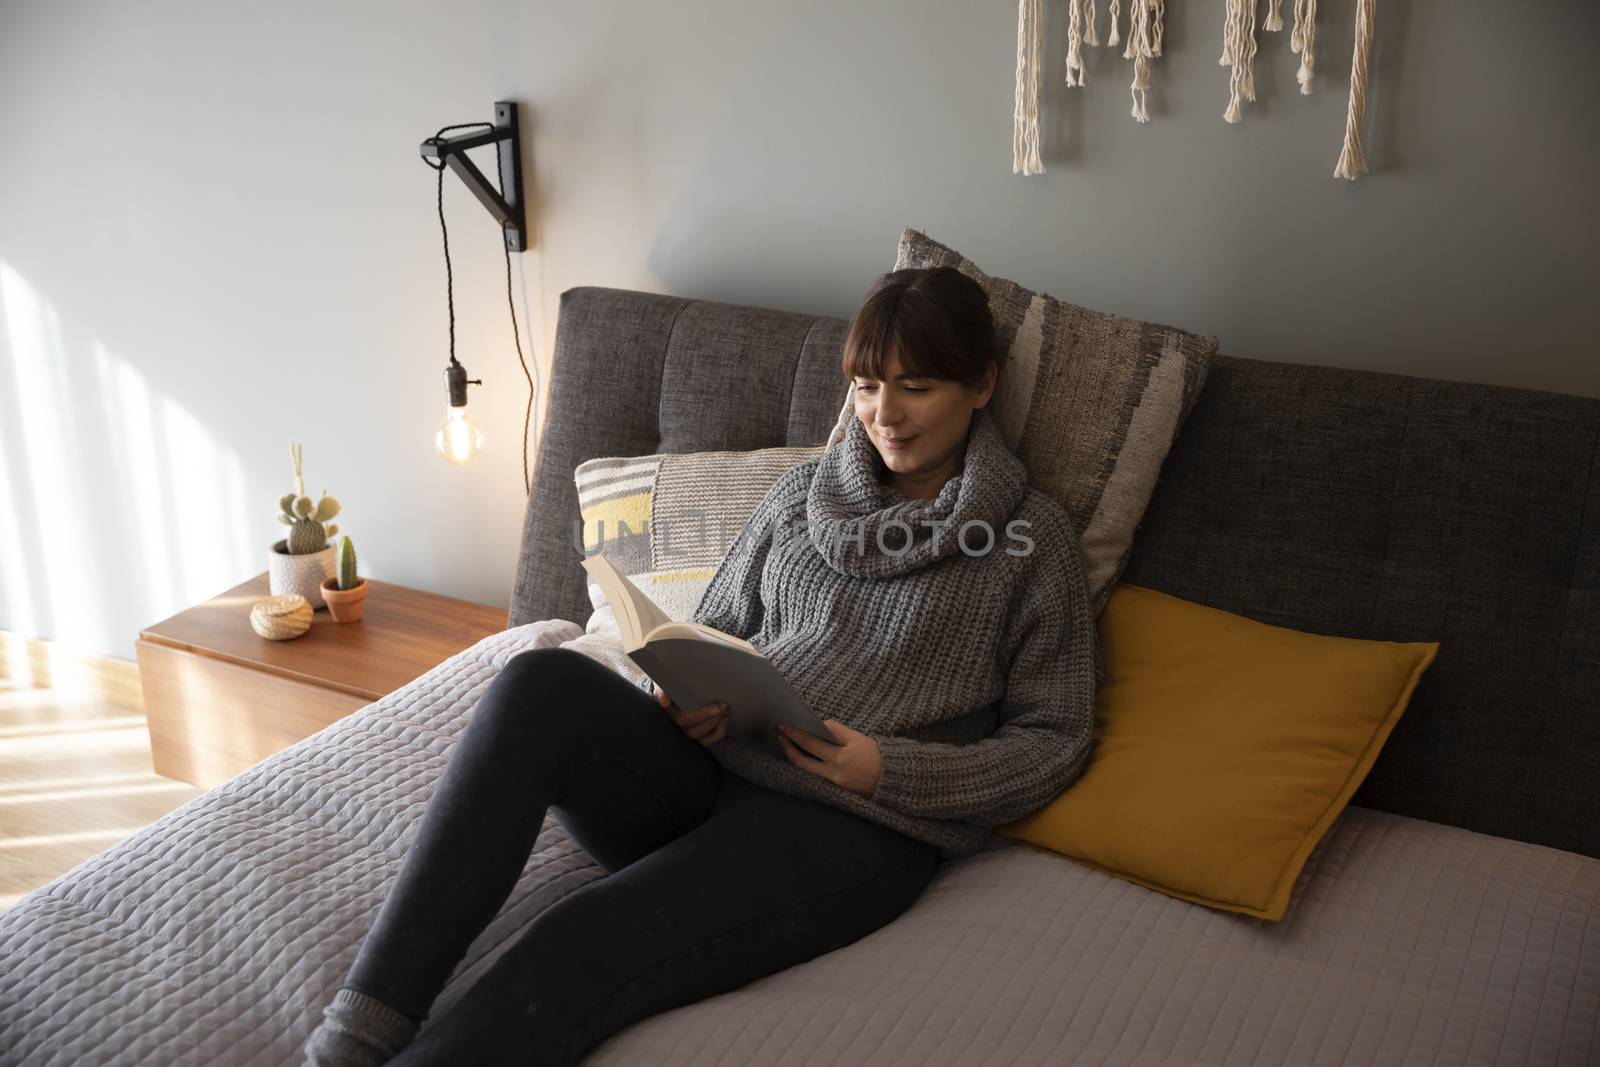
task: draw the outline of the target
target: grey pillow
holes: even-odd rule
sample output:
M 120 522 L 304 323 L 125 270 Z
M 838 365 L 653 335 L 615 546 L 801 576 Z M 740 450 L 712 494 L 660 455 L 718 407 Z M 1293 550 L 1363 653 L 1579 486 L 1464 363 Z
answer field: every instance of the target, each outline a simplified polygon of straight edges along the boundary
M 690 621 L 719 563 L 774 482 L 791 467 L 821 454 L 821 446 L 793 447 L 597 458 L 584 461 L 574 471 L 586 555 L 599 551 L 671 619 Z M 593 579 L 587 581 L 593 613 L 585 631 L 617 634 L 614 616 Z
M 1063 504 L 1079 533 L 1093 614 L 1098 617 L 1125 568 L 1134 537 L 1171 444 L 1201 392 L 1219 342 L 1213 337 L 1086 309 L 987 274 L 955 250 L 909 228 L 901 236 L 895 269 L 953 266 L 981 284 L 988 296 L 1002 354 L 1001 372 L 990 407 L 1009 446 L 1027 468 L 1029 483 Z M 851 389 L 827 445 L 838 442 L 854 413 Z

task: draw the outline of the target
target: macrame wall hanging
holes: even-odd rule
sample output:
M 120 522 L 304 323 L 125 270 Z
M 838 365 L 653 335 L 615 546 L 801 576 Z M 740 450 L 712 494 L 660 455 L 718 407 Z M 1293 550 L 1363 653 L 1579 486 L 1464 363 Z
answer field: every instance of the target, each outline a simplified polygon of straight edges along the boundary
M 1045 172 L 1039 155 L 1039 95 L 1041 75 L 1043 0 L 1019 0 L 1012 173 L 1037 174 Z M 1282 10 L 1285 0 L 1225 0 L 1223 43 L 1219 64 L 1230 68 L 1229 99 L 1222 117 L 1231 124 L 1241 121 L 1243 103 L 1255 100 L 1253 70 L 1257 50 L 1256 19 L 1258 4 L 1267 6 L 1261 30 L 1280 33 L 1284 28 Z M 1333 175 L 1352 180 L 1369 169 L 1360 146 L 1376 0 L 1356 0 L 1355 31 L 1349 99 L 1343 147 Z M 1147 103 L 1151 60 L 1161 56 L 1165 0 L 1128 0 L 1128 28 L 1122 57 L 1133 61 L 1131 116 L 1141 124 L 1150 121 Z M 1086 83 L 1082 47 L 1101 44 L 1096 25 L 1096 0 L 1066 0 L 1068 19 L 1068 49 L 1065 62 L 1067 86 L 1080 87 Z M 1311 94 L 1314 66 L 1317 0 L 1293 0 L 1293 24 L 1290 36 L 1290 50 L 1301 57 L 1297 78 L 1301 94 Z M 1124 40 L 1120 33 L 1123 0 L 1108 0 L 1109 26 L 1105 44 L 1113 48 Z

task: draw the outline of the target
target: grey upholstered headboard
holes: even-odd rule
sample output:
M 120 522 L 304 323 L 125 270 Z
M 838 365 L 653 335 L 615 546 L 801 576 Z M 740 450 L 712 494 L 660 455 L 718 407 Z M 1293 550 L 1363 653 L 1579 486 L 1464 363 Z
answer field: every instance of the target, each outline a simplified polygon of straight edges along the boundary
M 820 444 L 825 441 L 848 389 L 840 365 L 846 323 L 837 319 L 613 289 L 582 287 L 561 294 L 546 426 L 540 440 L 508 624 L 563 617 L 583 624 L 590 613 L 574 528 L 579 515 L 572 471 L 581 461 L 592 457 Z
M 1544 392 L 1221 356 L 1166 465 L 1123 580 L 1278 625 L 1343 637 L 1441 641 L 1441 651 L 1353 803 L 1600 857 L 1600 408 L 1600 401 Z M 557 616 L 583 622 L 589 611 L 574 541 L 573 467 L 589 456 L 819 444 L 824 440 L 847 390 L 839 366 L 843 320 L 619 290 L 577 287 L 562 295 L 549 408 L 526 518 L 509 625 Z

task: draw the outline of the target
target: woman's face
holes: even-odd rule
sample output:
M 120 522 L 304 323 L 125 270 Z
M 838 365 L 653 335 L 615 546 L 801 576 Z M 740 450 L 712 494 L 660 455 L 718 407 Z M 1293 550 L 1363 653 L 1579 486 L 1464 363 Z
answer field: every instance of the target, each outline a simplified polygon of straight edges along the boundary
M 904 482 L 930 481 L 935 488 L 953 475 L 963 453 L 973 412 L 987 404 L 994 387 L 996 368 L 992 363 L 979 387 L 971 388 L 953 380 L 911 376 L 905 369 L 898 353 L 891 354 L 883 368 L 884 380 L 855 375 L 854 410 L 888 468 Z

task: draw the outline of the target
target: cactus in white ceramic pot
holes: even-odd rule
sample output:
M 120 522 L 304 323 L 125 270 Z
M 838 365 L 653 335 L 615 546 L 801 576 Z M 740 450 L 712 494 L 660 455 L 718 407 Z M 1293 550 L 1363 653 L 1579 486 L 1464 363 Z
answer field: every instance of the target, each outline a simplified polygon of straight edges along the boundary
M 291 444 L 291 453 L 295 478 L 295 490 L 279 498 L 280 513 L 276 517 L 279 522 L 290 527 L 286 540 L 286 551 L 292 555 L 302 555 L 320 551 L 327 547 L 327 543 L 338 531 L 338 525 L 328 522 L 340 512 L 340 503 L 324 491 L 315 503 L 304 492 L 301 445 Z
M 323 580 L 335 575 L 335 550 L 329 539 L 338 533 L 338 526 L 329 521 L 340 512 L 340 503 L 324 491 L 316 502 L 305 494 L 301 445 L 292 442 L 291 447 L 294 475 L 294 490 L 279 498 L 277 521 L 289 528 L 285 538 L 274 543 L 268 554 L 269 585 L 272 595 L 300 594 L 317 610 L 326 606 L 321 587 Z

